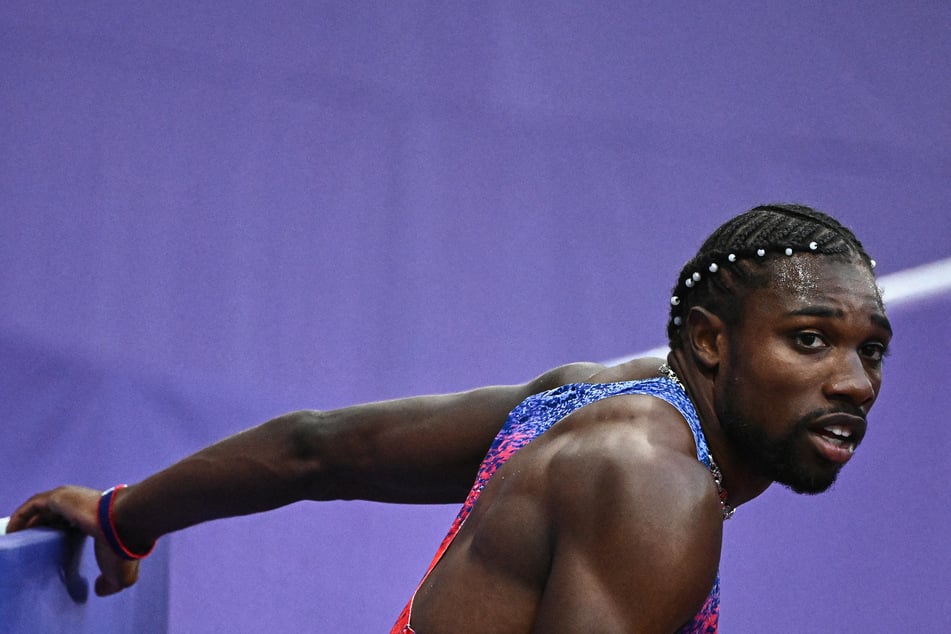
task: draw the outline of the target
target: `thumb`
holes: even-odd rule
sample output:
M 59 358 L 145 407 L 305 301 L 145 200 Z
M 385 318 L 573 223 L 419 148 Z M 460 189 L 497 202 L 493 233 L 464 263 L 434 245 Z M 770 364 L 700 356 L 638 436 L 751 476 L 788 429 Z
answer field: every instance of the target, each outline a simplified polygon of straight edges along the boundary
M 119 592 L 122 588 L 112 580 L 108 578 L 102 573 L 95 581 L 94 587 L 96 595 L 102 597 L 108 596 Z
M 118 557 L 105 542 L 98 539 L 95 542 L 95 554 L 101 573 L 96 580 L 94 588 L 97 595 L 106 596 L 116 593 L 136 583 L 139 575 L 139 561 L 127 561 Z

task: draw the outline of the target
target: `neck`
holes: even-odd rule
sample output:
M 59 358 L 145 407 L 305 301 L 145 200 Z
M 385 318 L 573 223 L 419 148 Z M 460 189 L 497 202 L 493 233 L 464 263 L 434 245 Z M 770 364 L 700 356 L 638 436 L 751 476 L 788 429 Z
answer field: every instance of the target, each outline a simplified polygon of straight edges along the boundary
M 728 493 L 726 502 L 734 508 L 756 497 L 765 491 L 772 482 L 768 479 L 753 473 L 748 462 L 734 450 L 723 430 L 715 408 L 714 377 L 697 366 L 681 348 L 670 352 L 668 356 L 668 365 L 677 373 L 697 411 L 706 440 L 711 453 L 722 474 L 722 484 Z

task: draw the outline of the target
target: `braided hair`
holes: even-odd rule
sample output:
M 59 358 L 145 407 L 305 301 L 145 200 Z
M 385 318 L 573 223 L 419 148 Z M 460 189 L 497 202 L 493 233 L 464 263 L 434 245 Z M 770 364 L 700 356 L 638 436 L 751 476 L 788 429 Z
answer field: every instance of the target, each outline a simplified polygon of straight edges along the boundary
M 846 261 L 859 261 L 872 269 L 875 265 L 854 233 L 829 215 L 808 207 L 794 204 L 770 204 L 756 207 L 724 223 L 707 238 L 696 255 L 681 270 L 672 292 L 670 316 L 667 327 L 669 346 L 674 350 L 682 345 L 680 330 L 691 307 L 696 306 L 706 307 L 730 324 L 737 323 L 747 292 L 765 286 L 770 280 L 768 264 L 778 258 L 795 253 L 814 253 Z

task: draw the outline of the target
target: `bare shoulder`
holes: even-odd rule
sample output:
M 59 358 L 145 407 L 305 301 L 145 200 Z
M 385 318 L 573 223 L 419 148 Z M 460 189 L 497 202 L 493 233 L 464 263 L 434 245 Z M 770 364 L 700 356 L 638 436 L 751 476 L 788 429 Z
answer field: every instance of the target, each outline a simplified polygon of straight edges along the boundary
M 591 362 L 576 362 L 556 367 L 540 375 L 526 385 L 527 393 L 536 393 L 571 383 L 591 382 L 592 378 L 605 371 L 607 366 Z
M 541 375 L 528 384 L 529 391 L 541 391 L 554 388 L 564 384 L 585 382 L 594 383 L 605 383 L 629 380 L 637 380 L 656 377 L 659 366 L 663 363 L 664 359 L 650 357 L 631 359 L 616 366 L 606 366 L 602 364 L 586 362 L 572 363 L 557 367 Z
M 716 510 L 715 486 L 709 470 L 697 460 L 693 435 L 680 413 L 666 401 L 647 395 L 620 395 L 604 399 L 579 409 L 558 424 L 558 432 L 552 435 L 553 445 L 546 465 L 555 484 L 549 492 L 564 502 L 574 501 L 585 513 L 571 521 L 583 522 L 588 516 L 606 512 L 600 501 L 606 497 L 626 504 L 624 508 L 639 511 L 634 517 L 641 518 L 647 513 L 673 513 L 687 505 L 691 511 Z M 586 495 L 588 487 L 598 487 L 599 496 Z M 620 509 L 611 509 L 610 513 L 615 514 Z M 656 506 L 651 502 L 663 502 Z
M 553 562 L 539 617 L 544 631 L 673 631 L 699 611 L 714 582 L 719 561 L 722 526 L 719 505 L 711 475 L 697 459 L 690 430 L 675 409 L 657 398 L 630 395 L 608 398 L 581 409 L 558 424 L 564 426 L 547 462 L 547 502 L 553 540 Z
M 665 360 L 660 358 L 652 357 L 644 357 L 631 359 L 617 365 L 604 367 L 592 378 L 592 382 L 609 382 L 646 379 L 658 376 L 658 369 Z

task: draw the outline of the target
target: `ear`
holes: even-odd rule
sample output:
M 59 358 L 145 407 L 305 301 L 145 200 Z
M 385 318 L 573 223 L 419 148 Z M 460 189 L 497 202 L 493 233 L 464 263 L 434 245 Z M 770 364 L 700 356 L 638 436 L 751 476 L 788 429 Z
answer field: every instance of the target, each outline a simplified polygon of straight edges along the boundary
M 688 351 L 699 367 L 709 370 L 713 370 L 718 366 L 725 351 L 723 347 L 725 343 L 724 337 L 726 330 L 725 324 L 721 318 L 704 307 L 696 306 L 690 308 L 686 320 L 686 342 Z

